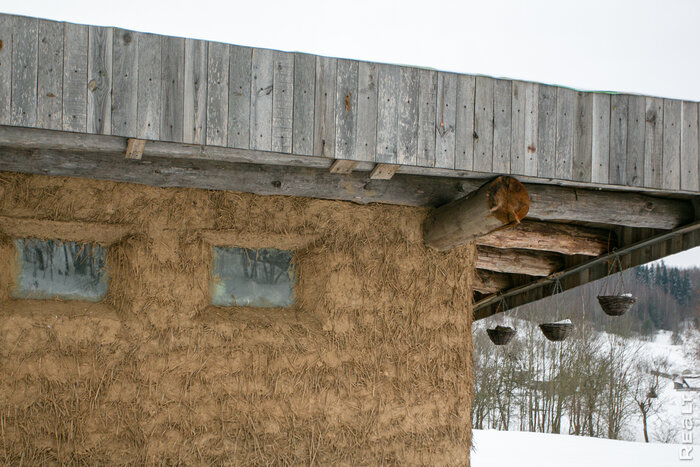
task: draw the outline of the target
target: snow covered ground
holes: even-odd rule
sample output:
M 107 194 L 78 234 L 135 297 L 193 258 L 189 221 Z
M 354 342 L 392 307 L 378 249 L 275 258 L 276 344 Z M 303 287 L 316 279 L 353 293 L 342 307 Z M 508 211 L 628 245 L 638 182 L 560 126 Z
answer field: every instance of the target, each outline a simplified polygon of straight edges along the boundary
M 473 430 L 473 450 L 471 454 L 471 467 L 579 467 L 602 466 L 621 467 L 625 466 L 642 467 L 700 467 L 700 446 L 693 446 L 692 460 L 680 460 L 681 444 L 642 443 L 563 435 L 507 431 L 483 430 Z

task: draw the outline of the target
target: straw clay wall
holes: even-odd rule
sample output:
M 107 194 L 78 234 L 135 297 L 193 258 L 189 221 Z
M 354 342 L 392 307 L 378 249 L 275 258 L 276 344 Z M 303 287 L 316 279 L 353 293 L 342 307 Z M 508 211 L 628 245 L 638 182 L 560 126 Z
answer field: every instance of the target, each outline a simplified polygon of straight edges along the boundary
M 474 249 L 471 245 L 442 254 L 423 247 L 419 230 L 426 210 L 382 205 L 360 206 L 349 203 L 188 189 L 165 189 L 102 181 L 0 173 L 0 216 L 37 219 L 35 237 L 51 238 L 54 229 L 46 221 L 81 222 L 80 236 L 99 238 L 92 223 L 127 224 L 131 233 L 108 247 L 109 295 L 100 303 L 69 302 L 9 299 L 15 251 L 7 235 L 0 237 L 0 457 L 4 463 L 166 464 L 415 464 L 468 465 L 471 388 L 471 285 Z M 208 281 L 212 242 L 249 247 L 295 247 L 296 306 L 292 309 L 209 308 Z

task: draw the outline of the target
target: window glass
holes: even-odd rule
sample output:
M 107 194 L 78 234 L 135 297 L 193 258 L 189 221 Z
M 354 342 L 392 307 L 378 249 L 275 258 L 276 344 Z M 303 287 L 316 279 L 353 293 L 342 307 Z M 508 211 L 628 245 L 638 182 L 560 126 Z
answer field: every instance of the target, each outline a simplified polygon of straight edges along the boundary
M 291 251 L 273 249 L 250 249 L 234 247 L 224 247 L 214 246 L 213 251 L 213 261 L 211 269 L 210 290 L 210 300 L 213 305 L 224 306 L 275 307 L 290 307 L 294 302 L 292 289 L 294 282 L 294 270 L 291 259 L 293 255 Z
M 11 295 L 16 298 L 39 299 L 52 299 L 56 298 L 70 300 L 99 301 L 106 295 L 108 284 L 108 277 L 105 267 L 105 248 L 98 245 L 56 241 L 54 240 L 43 241 L 35 239 L 15 239 L 14 243 L 18 253 L 19 264 L 16 273 L 15 286 Z

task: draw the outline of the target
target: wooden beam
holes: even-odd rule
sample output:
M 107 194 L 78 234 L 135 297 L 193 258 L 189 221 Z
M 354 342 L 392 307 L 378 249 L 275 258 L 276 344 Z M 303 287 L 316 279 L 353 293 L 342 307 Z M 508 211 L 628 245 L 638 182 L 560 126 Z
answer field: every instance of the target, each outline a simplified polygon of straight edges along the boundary
M 372 170 L 370 174 L 370 178 L 376 180 L 390 180 L 394 175 L 400 167 L 400 165 L 392 164 L 377 164 Z
M 478 292 L 484 294 L 492 294 L 510 288 L 514 285 L 513 277 L 509 274 L 505 274 L 481 269 L 476 269 L 474 278 L 473 289 Z
M 357 166 L 359 162 L 350 160 L 340 159 L 336 159 L 331 166 L 329 170 L 331 173 L 340 174 L 348 174 L 352 172 Z
M 134 227 L 129 225 L 82 222 L 67 222 L 0 216 L 0 232 L 12 238 L 36 238 L 42 240 L 51 240 L 56 239 L 81 243 L 95 243 L 103 245 L 108 245 L 116 242 L 135 231 Z
M 127 143 L 126 153 L 125 155 L 126 159 L 141 160 L 146 143 L 146 141 L 141 139 L 128 138 Z
M 551 295 L 552 289 L 558 278 L 564 291 L 607 276 L 609 262 L 614 261 L 615 255 L 619 256 L 624 268 L 630 268 L 652 261 L 660 259 L 665 256 L 696 247 L 700 245 L 700 220 L 667 232 L 662 233 L 619 248 L 615 252 L 609 253 L 525 284 L 519 285 L 508 290 L 501 290 L 498 295 L 493 294 L 477 302 L 474 307 L 474 320 L 482 319 L 495 314 L 499 312 L 499 303 L 502 297 L 506 299 L 510 309 Z M 640 255 L 635 255 L 639 251 L 645 252 Z
M 561 256 L 557 254 L 539 252 L 535 252 L 528 250 L 514 250 L 494 248 L 480 245 L 477 249 L 477 255 L 476 268 L 503 273 L 523 274 L 533 276 L 547 276 L 563 268 L 564 264 Z
M 655 197 L 633 193 L 624 193 L 576 189 L 550 185 L 526 185 L 531 202 L 528 217 L 541 220 L 571 220 L 595 223 L 621 225 L 640 228 L 672 229 L 693 220 L 694 216 L 693 207 L 689 201 Z
M 597 256 L 611 250 L 615 245 L 615 234 L 611 231 L 583 227 L 566 224 L 525 220 L 512 228 L 498 230 L 476 239 L 477 245 L 488 246 L 498 248 L 509 248 L 548 251 L 571 255 L 580 255 Z
M 500 176 L 482 186 L 475 192 L 463 198 L 448 204 L 437 209 L 428 216 L 423 226 L 423 233 L 425 245 L 440 251 L 444 251 L 469 242 L 498 229 L 510 227 L 520 222 L 528 212 L 530 200 L 526 191 L 522 184 L 512 177 Z

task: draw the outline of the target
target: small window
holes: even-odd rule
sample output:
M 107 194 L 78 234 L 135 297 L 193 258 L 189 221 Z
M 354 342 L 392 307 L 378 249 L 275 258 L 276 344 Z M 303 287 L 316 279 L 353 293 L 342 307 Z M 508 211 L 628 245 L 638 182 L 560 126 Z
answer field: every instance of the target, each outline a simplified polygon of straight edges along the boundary
M 19 263 L 16 274 L 15 286 L 11 295 L 16 298 L 33 299 L 52 299 L 79 300 L 96 302 L 101 300 L 107 292 L 108 279 L 105 267 L 105 249 L 101 246 L 97 245 L 55 241 L 53 240 L 43 241 L 35 239 L 15 239 L 14 243 L 17 250 Z
M 291 251 L 272 249 L 250 249 L 234 247 L 225 247 L 213 246 L 213 257 L 210 284 L 210 300 L 213 305 L 222 306 L 275 307 L 288 307 L 294 305 L 294 299 L 292 289 L 294 282 L 294 271 Z

